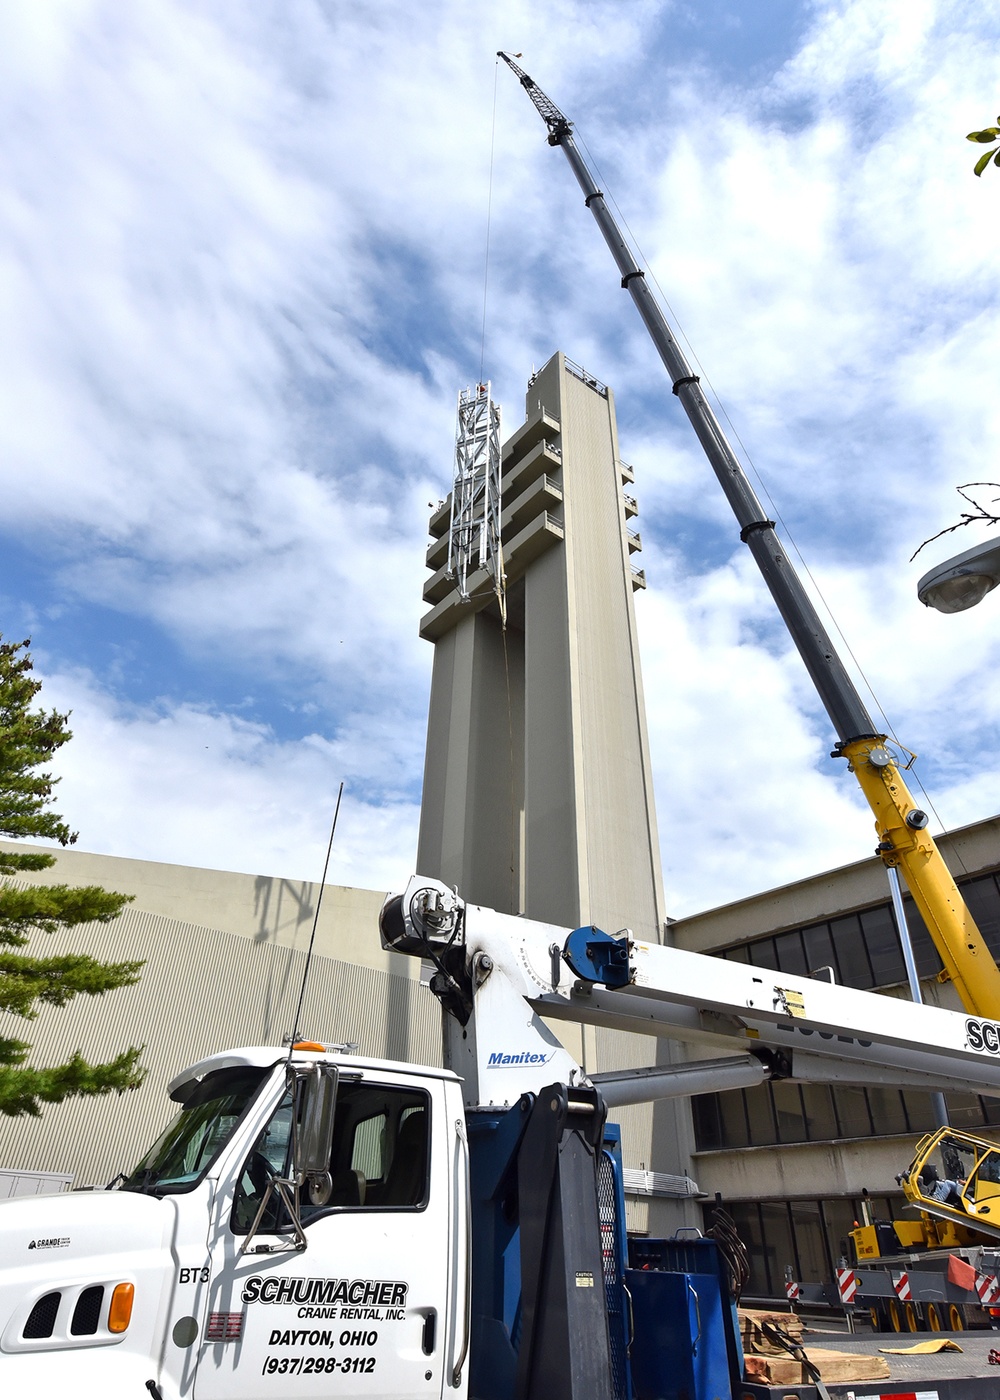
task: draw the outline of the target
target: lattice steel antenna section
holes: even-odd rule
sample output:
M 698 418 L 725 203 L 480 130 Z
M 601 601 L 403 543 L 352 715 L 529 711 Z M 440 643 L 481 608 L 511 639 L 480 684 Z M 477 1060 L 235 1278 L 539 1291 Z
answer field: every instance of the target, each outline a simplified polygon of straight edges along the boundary
M 448 574 L 454 578 L 461 598 L 469 599 L 469 579 L 480 568 L 488 571 L 493 591 L 502 596 L 504 576 L 500 534 L 501 494 L 500 409 L 492 400 L 490 382 L 462 390 L 459 395 L 454 483 L 449 538 Z

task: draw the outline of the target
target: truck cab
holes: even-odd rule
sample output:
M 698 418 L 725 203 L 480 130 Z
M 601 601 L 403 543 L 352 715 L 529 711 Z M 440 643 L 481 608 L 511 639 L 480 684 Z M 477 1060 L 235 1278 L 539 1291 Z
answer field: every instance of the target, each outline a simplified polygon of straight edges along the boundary
M 5 1203 L 0 1208 L 0 1238 L 5 1266 L 0 1285 L 0 1361 L 7 1394 L 193 1397 L 202 1400 L 321 1396 L 336 1389 L 360 1396 L 422 1399 L 464 1394 L 467 1336 L 467 1143 L 459 1082 L 447 1071 L 333 1054 L 316 1045 L 308 1050 L 253 1046 L 213 1056 L 182 1072 L 169 1087 L 178 1111 L 153 1147 L 111 1190 Z M 306 1126 L 309 1075 L 335 1075 L 336 1090 L 323 1163 L 297 1183 L 295 1160 Z

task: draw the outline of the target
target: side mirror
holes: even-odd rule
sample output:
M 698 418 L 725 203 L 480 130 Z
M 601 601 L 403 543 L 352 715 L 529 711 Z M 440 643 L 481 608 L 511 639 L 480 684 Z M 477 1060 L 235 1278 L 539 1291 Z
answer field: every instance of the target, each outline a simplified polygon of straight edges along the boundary
M 258 1232 L 272 1198 L 276 1195 L 287 1213 L 294 1235 L 292 1244 L 259 1244 L 252 1253 L 271 1253 L 287 1248 L 303 1251 L 309 1244 L 301 1222 L 299 1190 L 305 1184 L 311 1205 L 324 1207 L 332 1195 L 332 1177 L 329 1170 L 332 1151 L 336 1101 L 339 1077 L 338 1067 L 328 1064 L 315 1064 L 309 1068 L 286 1065 L 286 1083 L 292 1097 L 292 1157 L 287 1178 L 271 1173 L 255 1217 L 239 1250 L 240 1259 L 250 1250 L 250 1243 Z
M 316 1064 L 300 1077 L 301 1108 L 293 1169 L 298 1180 L 317 1178 L 329 1173 L 334 1127 L 334 1120 L 339 1074 L 337 1066 L 327 1064 Z

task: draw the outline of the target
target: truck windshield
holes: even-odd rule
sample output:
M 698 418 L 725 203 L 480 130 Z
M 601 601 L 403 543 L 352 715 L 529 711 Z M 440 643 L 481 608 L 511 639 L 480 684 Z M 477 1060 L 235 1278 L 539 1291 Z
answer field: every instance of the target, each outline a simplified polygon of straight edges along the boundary
M 181 1110 L 122 1184 L 122 1189 L 156 1194 L 189 1190 L 196 1185 L 229 1139 L 270 1070 L 240 1067 L 216 1070 L 207 1076 L 186 1093 Z

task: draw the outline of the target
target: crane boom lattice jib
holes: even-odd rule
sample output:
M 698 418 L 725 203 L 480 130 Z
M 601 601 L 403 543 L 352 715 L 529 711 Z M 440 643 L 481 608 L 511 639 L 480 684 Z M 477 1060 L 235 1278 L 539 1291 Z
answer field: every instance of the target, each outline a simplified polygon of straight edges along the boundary
M 572 124 L 555 104 L 519 66 L 510 55 L 503 51 L 497 51 L 497 57 L 503 60 L 513 71 L 548 127 L 552 144 L 557 144 L 560 139 L 572 131 Z

